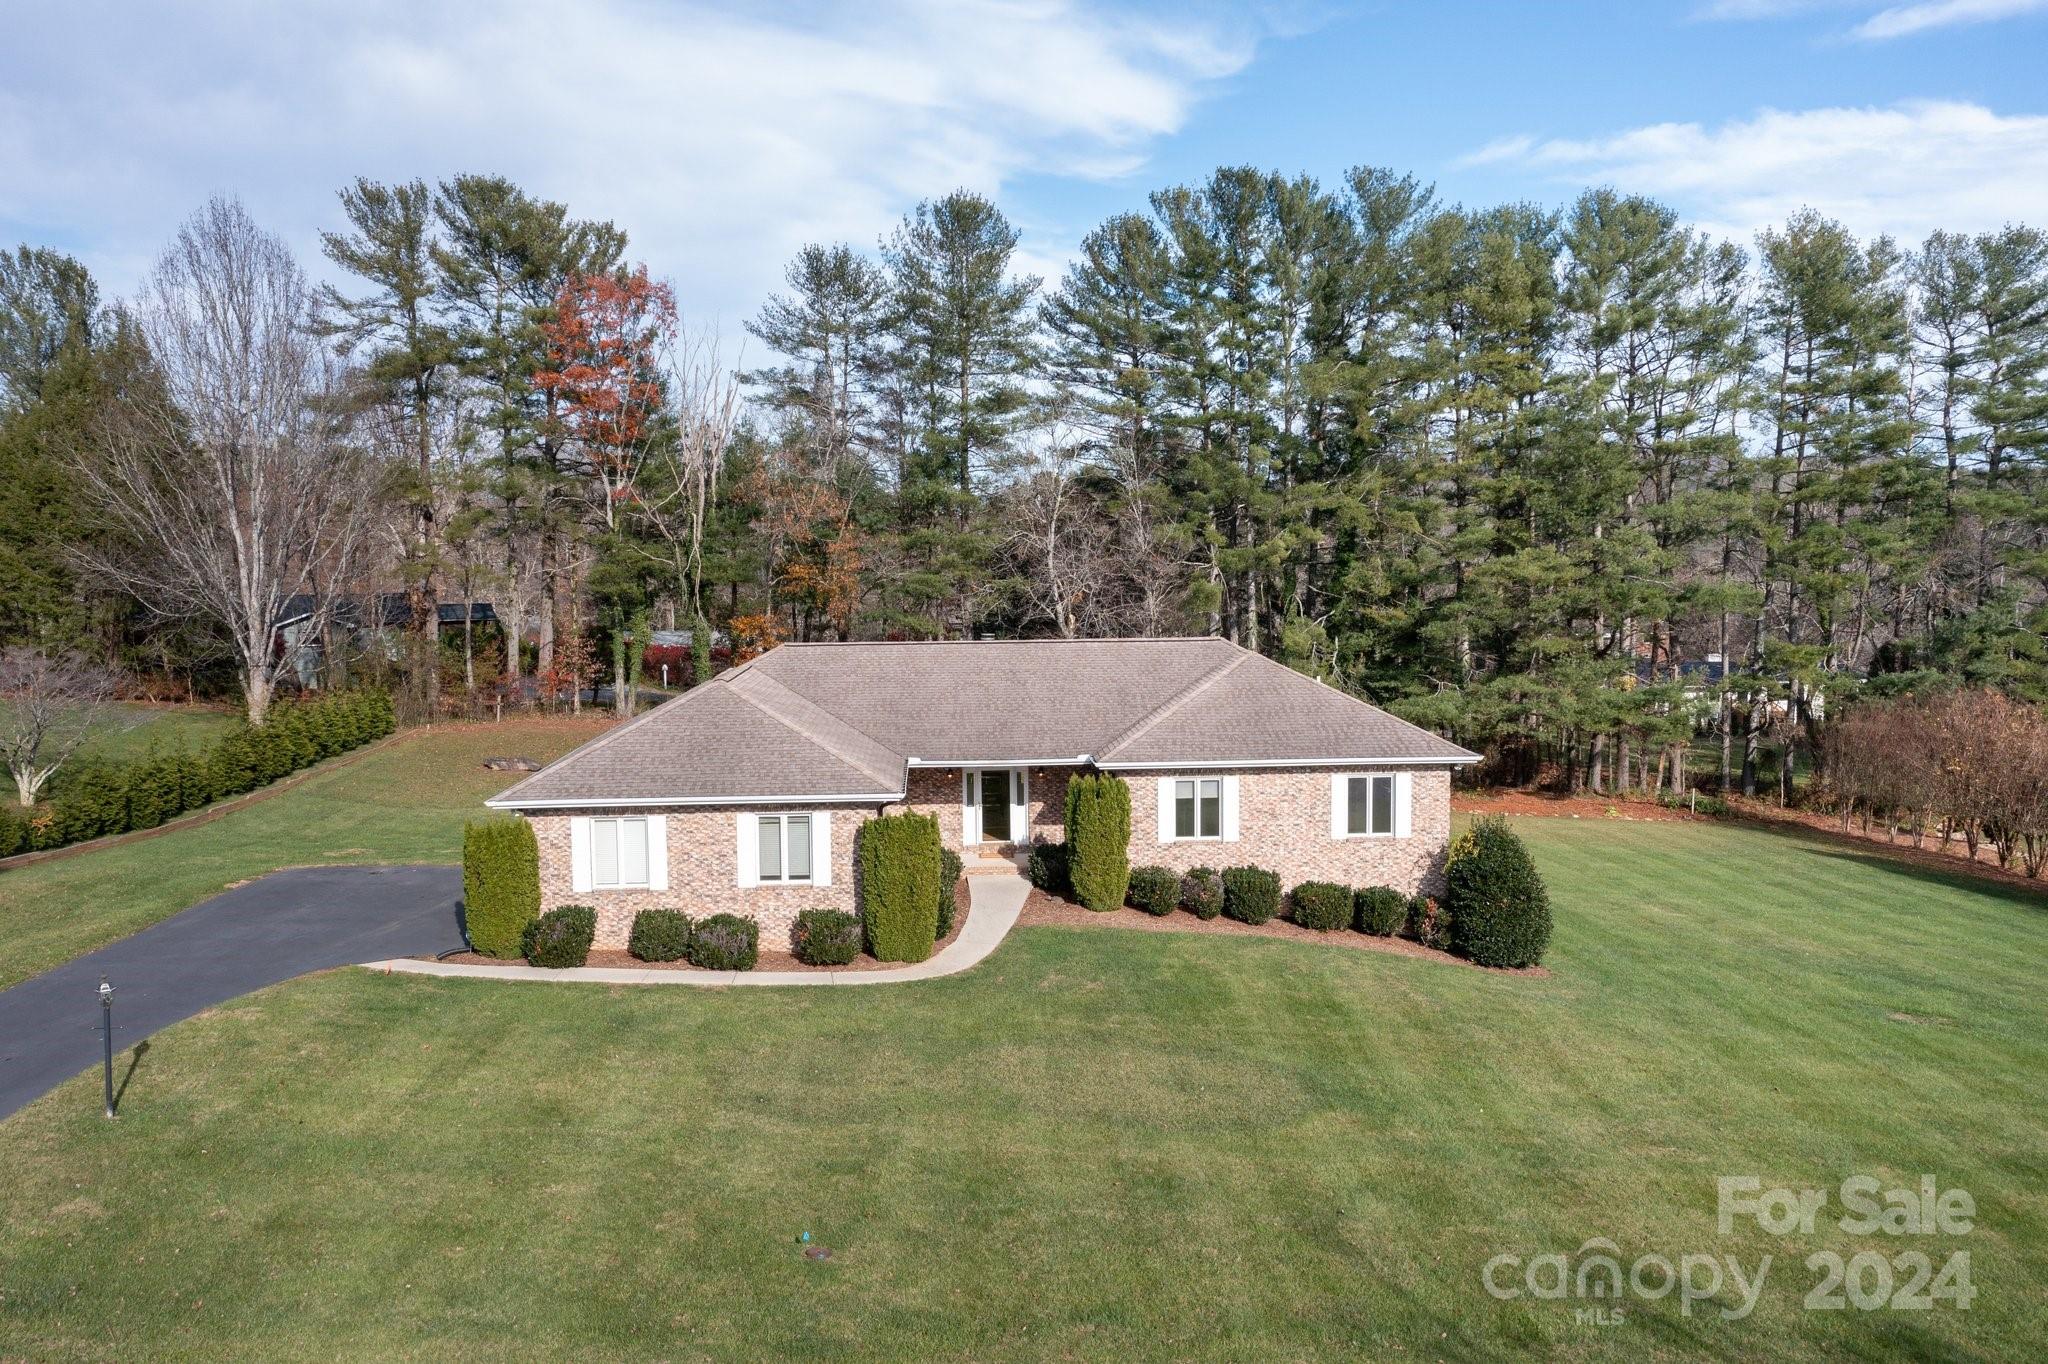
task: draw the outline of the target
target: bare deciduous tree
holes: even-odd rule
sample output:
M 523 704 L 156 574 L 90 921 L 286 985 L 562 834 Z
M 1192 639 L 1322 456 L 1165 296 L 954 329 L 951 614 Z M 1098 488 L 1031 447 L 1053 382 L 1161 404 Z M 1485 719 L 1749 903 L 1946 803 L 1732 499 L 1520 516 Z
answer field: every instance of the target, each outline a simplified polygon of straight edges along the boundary
M 284 241 L 258 228 L 237 201 L 216 198 L 183 226 L 143 287 L 136 315 L 159 382 L 103 425 L 79 469 L 104 514 L 144 552 L 95 562 L 155 614 L 170 619 L 207 618 L 219 624 L 233 643 L 251 723 L 263 724 L 285 655 L 272 644 L 275 623 L 287 597 L 347 579 L 372 504 L 369 460 L 348 439 L 335 359 L 311 331 L 309 286 Z M 332 593 L 316 596 L 311 628 L 318 632 L 334 602 Z
M 0 650 L 0 753 L 16 785 L 19 805 L 32 806 L 45 783 L 88 739 L 107 705 L 116 695 L 118 678 L 108 670 L 94 666 L 77 653 L 51 654 L 39 648 L 12 646 Z
M 695 618 L 702 615 L 703 548 L 706 528 L 716 503 L 720 470 L 740 417 L 739 376 L 724 366 L 716 339 L 708 334 L 678 332 L 667 354 L 665 382 L 674 430 L 666 438 L 653 442 L 641 469 L 640 512 L 666 550 L 666 563 Z

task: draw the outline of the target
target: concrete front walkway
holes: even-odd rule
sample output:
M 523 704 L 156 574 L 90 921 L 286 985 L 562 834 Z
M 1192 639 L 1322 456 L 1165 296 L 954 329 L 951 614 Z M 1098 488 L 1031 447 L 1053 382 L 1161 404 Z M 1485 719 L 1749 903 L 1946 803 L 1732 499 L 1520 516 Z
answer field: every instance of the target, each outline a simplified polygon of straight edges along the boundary
M 1030 888 L 1020 876 L 983 874 L 969 877 L 970 905 L 967 921 L 954 941 L 924 962 L 884 969 L 720 972 L 643 968 L 591 967 L 548 969 L 517 963 L 486 965 L 403 958 L 365 963 L 366 969 L 447 977 L 468 977 L 516 981 L 699 986 L 867 985 L 931 979 L 961 972 L 986 958 L 1013 928 Z

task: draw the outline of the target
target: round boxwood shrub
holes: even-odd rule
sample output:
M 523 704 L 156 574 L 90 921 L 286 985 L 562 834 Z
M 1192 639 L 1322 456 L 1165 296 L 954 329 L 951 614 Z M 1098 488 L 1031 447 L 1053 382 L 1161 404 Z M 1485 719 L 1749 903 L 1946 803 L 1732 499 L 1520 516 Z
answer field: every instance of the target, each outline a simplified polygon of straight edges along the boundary
M 758 924 L 755 920 L 728 913 L 720 913 L 707 917 L 693 925 L 687 957 L 692 964 L 703 969 L 745 971 L 754 968 L 758 957 Z
M 1446 904 L 1450 915 L 1446 941 L 1451 951 L 1484 966 L 1523 967 L 1539 962 L 1551 935 L 1552 917 L 1545 889 L 1525 846 L 1500 817 L 1477 820 L 1471 829 L 1471 850 L 1448 865 Z
M 962 860 L 953 850 L 941 848 L 940 890 L 937 901 L 936 938 L 945 938 L 952 930 L 957 906 L 956 902 L 957 888 L 963 874 Z
M 596 918 L 594 910 L 585 906 L 561 906 L 540 916 L 526 926 L 522 934 L 522 951 L 527 961 L 533 966 L 554 969 L 578 967 L 585 965 L 595 934 Z
M 846 911 L 824 908 L 801 911 L 792 928 L 791 937 L 792 951 L 799 961 L 814 966 L 843 965 L 852 962 L 860 950 L 862 939 L 861 926 L 857 915 Z
M 1296 887 L 1292 893 L 1291 902 L 1292 919 L 1298 926 L 1318 931 L 1331 931 L 1349 926 L 1353 917 L 1353 893 L 1349 887 L 1329 882 L 1307 882 Z
M 476 952 L 507 959 L 520 954 L 523 931 L 539 913 L 538 852 L 534 833 L 529 823 L 517 818 L 466 823 L 464 833 L 464 920 L 468 940 Z
M 1227 868 L 1221 875 L 1224 913 L 1232 918 L 1250 925 L 1265 924 L 1277 914 L 1280 904 L 1280 881 L 1276 873 L 1252 866 Z
M 1180 875 L 1173 870 L 1158 866 L 1142 866 L 1133 869 L 1129 874 L 1128 901 L 1130 905 L 1149 914 L 1162 917 L 1171 914 L 1178 906 L 1180 899 Z
M 684 959 L 687 955 L 693 929 L 691 917 L 681 911 L 670 909 L 643 910 L 636 914 L 629 934 L 628 951 L 635 959 L 651 962 L 668 962 Z
M 1213 920 L 1223 912 L 1223 893 L 1219 874 L 1212 868 L 1198 867 L 1185 874 L 1180 881 L 1180 906 L 1201 920 Z
M 1028 855 L 1026 875 L 1032 885 L 1046 894 L 1064 898 L 1071 893 L 1068 862 L 1068 849 L 1065 843 L 1041 842 L 1032 844 Z
M 1403 927 L 1408 915 L 1408 899 L 1392 888 L 1384 886 L 1372 886 L 1359 891 L 1356 896 L 1354 926 L 1359 932 L 1384 937 L 1393 935 Z
M 1072 776 L 1067 785 L 1065 821 L 1069 861 L 1069 876 L 1077 902 L 1092 910 L 1109 911 L 1122 907 L 1128 886 L 1131 807 L 1130 789 L 1123 779 L 1107 772 Z
M 906 813 L 870 819 L 861 826 L 858 840 L 860 909 L 869 953 L 881 961 L 914 962 L 929 959 L 936 941 L 938 896 L 942 877 L 942 851 L 936 819 L 925 815 Z

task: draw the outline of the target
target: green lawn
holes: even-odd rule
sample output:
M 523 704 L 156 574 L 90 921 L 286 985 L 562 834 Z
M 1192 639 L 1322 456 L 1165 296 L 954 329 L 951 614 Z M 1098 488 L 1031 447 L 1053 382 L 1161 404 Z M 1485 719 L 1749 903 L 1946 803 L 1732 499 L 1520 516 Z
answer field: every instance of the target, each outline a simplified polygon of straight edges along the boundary
M 735 992 L 496 984 L 337 972 L 273 989 L 161 1034 L 138 1063 L 117 1125 L 97 1117 L 97 1076 L 83 1076 L 0 1126 L 0 1357 L 255 1359 L 410 1358 L 1283 1359 L 1552 1357 L 1615 1359 L 2034 1359 L 2048 1330 L 2048 1030 L 2040 1000 L 2048 916 L 2040 899 L 1783 834 L 1724 826 L 1521 820 L 1560 908 L 1547 980 L 1293 942 L 1041 927 L 1022 930 L 972 973 L 916 986 Z M 1624 1325 L 1575 1324 L 1571 1301 L 1494 1301 L 1479 1276 L 1494 1254 L 1570 1253 L 1599 1235 L 1624 1254 L 1775 1256 L 1755 1315 L 1724 1323 L 1711 1304 L 1630 1301 Z M 1978 1229 L 1909 1246 L 1887 1237 L 1716 1234 L 1715 1176 L 1831 1189 L 1856 1172 L 1911 1186 L 1923 1171 L 1976 1196 Z M 1801 1311 L 1810 1252 L 1969 1250 L 1977 1299 L 1969 1311 Z M 304 834 L 319 848 L 374 839 L 367 815 L 340 833 L 330 791 Z M 807 1263 L 792 1239 L 806 1228 L 835 1255 Z
M 106 710 L 94 726 L 91 736 L 78 752 L 118 762 L 143 755 L 153 742 L 164 749 L 202 749 L 237 722 L 240 714 L 217 708 L 119 703 Z M 8 703 L 0 700 L 0 720 L 4 720 Z
M 482 813 L 480 802 L 519 775 L 482 769 L 482 759 L 497 753 L 548 759 L 597 732 L 591 724 L 537 720 L 475 726 L 448 726 L 406 739 L 217 821 L 99 851 L 0 872 L 0 989 L 163 918 L 235 883 L 286 866 L 328 863 L 447 862 L 459 860 L 462 824 Z

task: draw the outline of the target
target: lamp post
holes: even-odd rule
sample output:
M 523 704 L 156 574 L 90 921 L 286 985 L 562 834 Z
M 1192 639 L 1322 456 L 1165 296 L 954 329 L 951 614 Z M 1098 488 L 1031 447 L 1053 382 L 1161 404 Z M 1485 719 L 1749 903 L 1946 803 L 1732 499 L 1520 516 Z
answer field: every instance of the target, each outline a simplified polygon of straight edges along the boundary
M 97 989 L 102 1008 L 104 1055 L 104 1116 L 109 1119 L 115 1118 L 114 1094 L 112 1074 L 113 1064 L 113 1052 L 111 1022 L 111 1013 L 114 991 L 104 975 Z

